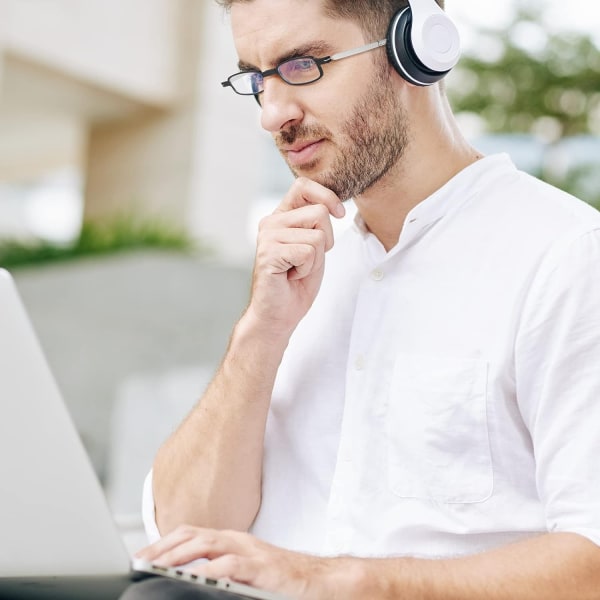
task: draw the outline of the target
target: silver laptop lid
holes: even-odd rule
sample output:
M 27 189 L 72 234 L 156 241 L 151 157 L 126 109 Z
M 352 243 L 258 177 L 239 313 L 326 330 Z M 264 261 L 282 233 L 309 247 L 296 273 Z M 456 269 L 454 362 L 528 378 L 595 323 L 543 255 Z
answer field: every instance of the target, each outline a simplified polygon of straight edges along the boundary
M 106 504 L 102 490 L 69 414 L 63 402 L 10 275 L 0 268 L 0 539 L 0 577 L 55 576 L 97 576 L 125 574 L 129 572 L 129 558 Z

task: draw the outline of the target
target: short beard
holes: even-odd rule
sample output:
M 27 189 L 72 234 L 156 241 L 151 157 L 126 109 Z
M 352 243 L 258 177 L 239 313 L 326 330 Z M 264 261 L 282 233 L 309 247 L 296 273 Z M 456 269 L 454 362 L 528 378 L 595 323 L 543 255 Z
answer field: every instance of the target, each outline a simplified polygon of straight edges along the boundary
M 377 68 L 372 88 L 367 91 L 354 108 L 350 117 L 342 126 L 342 139 L 336 144 L 339 154 L 330 169 L 314 178 L 317 182 L 330 189 L 343 201 L 359 196 L 384 178 L 401 159 L 409 142 L 408 127 L 408 119 L 405 110 L 398 100 L 389 75 L 389 67 L 387 63 Z M 291 145 L 296 139 L 331 139 L 332 135 L 326 128 L 299 125 L 279 134 L 279 139 Z M 318 163 L 318 158 L 314 164 L 306 165 L 308 169 L 315 168 Z M 298 175 L 292 167 L 293 175 Z

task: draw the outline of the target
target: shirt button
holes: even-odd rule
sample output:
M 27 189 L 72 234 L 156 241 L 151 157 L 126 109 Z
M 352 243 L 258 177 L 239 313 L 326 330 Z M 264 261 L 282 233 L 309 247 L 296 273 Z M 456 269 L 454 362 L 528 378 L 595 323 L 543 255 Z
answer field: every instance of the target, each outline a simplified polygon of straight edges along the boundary
M 363 355 L 358 355 L 355 360 L 354 366 L 357 371 L 362 371 L 365 367 L 365 359 Z
M 384 277 L 384 275 L 383 271 L 379 269 L 376 269 L 371 272 L 371 276 L 373 280 L 377 281 L 381 281 Z

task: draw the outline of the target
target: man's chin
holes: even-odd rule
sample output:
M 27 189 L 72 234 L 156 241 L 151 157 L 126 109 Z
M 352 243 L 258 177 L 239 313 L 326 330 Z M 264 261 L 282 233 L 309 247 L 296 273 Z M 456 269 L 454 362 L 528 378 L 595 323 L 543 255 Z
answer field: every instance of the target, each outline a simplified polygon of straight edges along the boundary
M 316 181 L 320 183 L 320 179 L 323 178 L 323 169 L 320 165 L 321 161 L 317 159 L 300 165 L 292 165 L 288 162 L 288 167 L 292 173 L 296 178 L 303 177 Z
M 334 192 L 342 202 L 352 199 L 353 195 L 348 195 L 348 191 L 344 190 L 329 178 L 323 172 L 316 170 L 313 171 L 292 169 L 290 169 L 295 178 L 303 177 L 311 180 Z
M 342 202 L 352 199 L 354 197 L 346 186 L 340 185 L 340 181 L 334 178 L 330 170 L 324 169 L 322 161 L 316 160 L 305 164 L 301 166 L 292 166 L 286 161 L 290 170 L 295 178 L 304 177 L 313 181 L 331 190 L 339 197 Z

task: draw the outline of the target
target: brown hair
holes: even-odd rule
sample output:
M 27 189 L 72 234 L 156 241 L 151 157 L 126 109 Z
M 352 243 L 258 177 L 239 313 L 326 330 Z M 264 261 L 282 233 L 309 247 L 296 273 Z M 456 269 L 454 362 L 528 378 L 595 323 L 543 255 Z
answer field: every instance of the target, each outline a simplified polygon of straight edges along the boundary
M 322 0 L 327 14 L 334 17 L 357 21 L 368 36 L 383 37 L 386 32 L 392 16 L 399 10 L 405 8 L 408 4 L 407 0 Z M 253 0 L 216 0 L 217 3 L 229 10 L 233 4 L 246 2 L 250 2 Z M 444 8 L 444 0 L 435 0 L 440 6 Z

